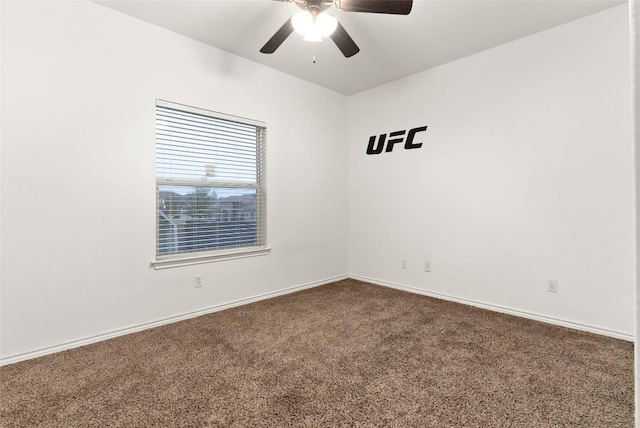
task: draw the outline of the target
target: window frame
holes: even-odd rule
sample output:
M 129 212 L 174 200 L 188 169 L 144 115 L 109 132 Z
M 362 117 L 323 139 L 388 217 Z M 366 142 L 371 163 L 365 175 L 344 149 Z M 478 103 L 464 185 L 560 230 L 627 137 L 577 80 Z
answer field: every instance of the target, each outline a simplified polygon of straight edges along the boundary
M 244 183 L 217 181 L 205 182 L 199 180 L 159 178 L 157 171 L 158 164 L 157 151 L 157 117 L 154 122 L 156 126 L 155 163 L 154 173 L 155 177 L 155 208 L 154 213 L 156 221 L 154 244 L 155 256 L 150 265 L 155 269 L 159 269 L 257 256 L 268 254 L 271 249 L 267 246 L 266 161 L 266 141 L 267 127 L 266 123 L 259 121 L 168 101 L 156 98 L 154 112 L 158 113 L 158 107 L 217 119 L 255 127 L 260 135 L 256 142 L 256 178 L 255 183 Z M 256 244 L 229 248 L 201 250 L 185 253 L 160 254 L 160 213 L 159 196 L 161 186 L 192 186 L 198 188 L 209 187 L 213 189 L 224 188 L 253 189 L 256 193 Z

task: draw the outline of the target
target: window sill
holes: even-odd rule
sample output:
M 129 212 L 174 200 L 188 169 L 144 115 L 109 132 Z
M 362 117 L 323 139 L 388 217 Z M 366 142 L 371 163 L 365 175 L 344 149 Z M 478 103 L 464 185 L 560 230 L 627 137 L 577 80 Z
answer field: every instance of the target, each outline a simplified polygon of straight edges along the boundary
M 154 260 L 150 262 L 150 267 L 153 267 L 155 270 L 185 266 L 236 259 L 268 255 L 272 249 L 268 247 L 254 247 L 249 249 L 246 248 L 226 251 L 206 254 L 193 255 L 186 257 L 175 257 Z

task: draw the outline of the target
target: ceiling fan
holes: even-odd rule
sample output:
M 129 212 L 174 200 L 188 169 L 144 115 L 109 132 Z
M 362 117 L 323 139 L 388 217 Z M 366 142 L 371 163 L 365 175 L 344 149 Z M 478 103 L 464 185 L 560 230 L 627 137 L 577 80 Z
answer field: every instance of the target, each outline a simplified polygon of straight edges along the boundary
M 266 54 L 274 53 L 282 43 L 295 31 L 305 36 L 306 41 L 321 41 L 323 37 L 330 37 L 346 58 L 359 53 L 359 48 L 341 24 L 332 16 L 324 12 L 332 6 L 339 10 L 350 12 L 359 12 L 407 15 L 411 12 L 413 0 L 274 0 L 277 1 L 294 3 L 303 10 L 291 18 L 277 31 L 259 51 Z

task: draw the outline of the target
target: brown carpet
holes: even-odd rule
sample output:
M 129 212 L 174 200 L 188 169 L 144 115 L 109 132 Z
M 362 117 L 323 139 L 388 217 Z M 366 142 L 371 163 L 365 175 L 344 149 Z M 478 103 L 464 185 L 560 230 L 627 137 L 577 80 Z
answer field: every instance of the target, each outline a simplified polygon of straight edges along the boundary
M 0 368 L 1 402 L 0 425 L 4 427 L 341 427 L 633 427 L 633 343 L 554 326 L 350 280 L 340 282 L 196 318 L 80 348 Z

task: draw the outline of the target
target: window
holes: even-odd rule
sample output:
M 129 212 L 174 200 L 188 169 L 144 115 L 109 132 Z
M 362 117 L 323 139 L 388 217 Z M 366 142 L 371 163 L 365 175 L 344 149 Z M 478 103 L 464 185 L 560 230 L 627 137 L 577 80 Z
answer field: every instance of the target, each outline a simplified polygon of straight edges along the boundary
M 266 126 L 260 122 L 158 100 L 156 104 L 156 185 L 157 207 L 156 261 L 152 263 L 155 268 L 181 264 L 196 263 L 225 258 L 266 253 L 265 155 Z

